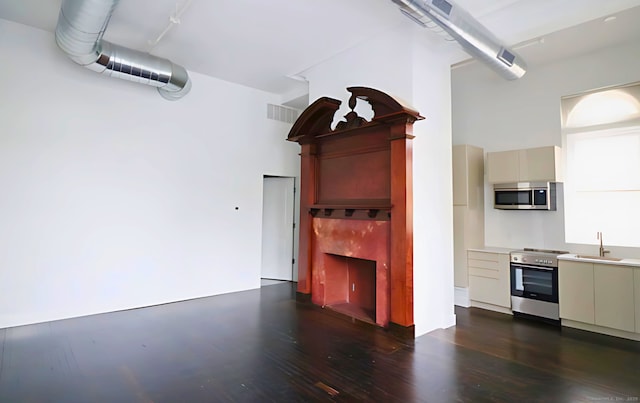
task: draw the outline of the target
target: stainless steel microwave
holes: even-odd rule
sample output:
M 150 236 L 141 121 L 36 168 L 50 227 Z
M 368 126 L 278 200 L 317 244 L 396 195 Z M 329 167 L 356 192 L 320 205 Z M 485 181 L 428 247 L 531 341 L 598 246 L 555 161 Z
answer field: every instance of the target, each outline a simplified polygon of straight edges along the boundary
M 556 210 L 556 183 L 552 182 L 523 182 L 521 183 L 499 184 L 494 184 L 494 208 L 498 209 L 515 210 Z

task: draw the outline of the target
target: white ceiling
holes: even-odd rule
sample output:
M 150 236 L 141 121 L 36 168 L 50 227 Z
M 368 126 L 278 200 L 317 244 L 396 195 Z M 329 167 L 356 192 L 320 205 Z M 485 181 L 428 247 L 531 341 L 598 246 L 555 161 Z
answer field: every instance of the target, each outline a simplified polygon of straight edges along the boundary
M 413 24 L 400 14 L 392 0 L 121 0 L 110 22 L 104 39 L 135 49 L 145 50 L 183 65 L 189 70 L 271 92 L 283 94 L 294 90 L 302 84 L 291 77 L 321 62 L 370 38 L 374 38 L 402 24 Z M 507 45 L 514 45 L 533 38 L 545 37 L 544 43 L 526 47 L 518 51 L 530 67 L 561 56 L 587 52 L 614 43 L 640 39 L 640 0 L 457 0 L 456 3 L 468 11 Z M 54 32 L 61 0 L 0 0 L 0 18 Z M 169 16 L 187 5 L 180 19 L 154 48 L 149 45 L 169 24 Z M 594 19 L 598 21 L 550 35 L 554 31 L 563 30 Z M 604 24 L 602 18 L 615 14 L 619 17 L 614 21 Z M 431 31 L 423 30 L 425 36 L 444 42 Z M 628 13 L 618 13 L 633 7 Z M 456 47 L 456 43 L 442 46 Z

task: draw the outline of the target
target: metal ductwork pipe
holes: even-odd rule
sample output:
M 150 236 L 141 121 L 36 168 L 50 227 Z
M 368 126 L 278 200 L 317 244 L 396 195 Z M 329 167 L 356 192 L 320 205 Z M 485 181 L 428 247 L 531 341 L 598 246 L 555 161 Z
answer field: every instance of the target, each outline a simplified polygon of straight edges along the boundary
M 434 23 L 462 46 L 465 51 L 486 64 L 504 78 L 514 80 L 522 77 L 526 72 L 526 64 L 519 55 L 500 43 L 496 37 L 468 13 L 450 0 L 391 0 L 400 7 L 401 12 L 415 22 L 424 27 L 428 27 Z
M 191 87 L 191 81 L 185 68 L 168 60 L 128 48 L 110 43 L 102 39 L 112 14 L 119 0 L 63 0 L 56 29 L 56 40 L 58 47 L 62 50 L 75 62 L 93 71 L 110 76 L 157 87 L 158 91 L 166 100 L 178 100 L 188 93 Z

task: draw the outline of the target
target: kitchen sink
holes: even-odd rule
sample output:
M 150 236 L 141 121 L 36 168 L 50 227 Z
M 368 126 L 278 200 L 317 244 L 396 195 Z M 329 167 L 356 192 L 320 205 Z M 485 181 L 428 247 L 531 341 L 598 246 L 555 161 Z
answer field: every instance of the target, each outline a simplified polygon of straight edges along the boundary
M 623 259 L 619 258 L 602 256 L 582 255 L 576 255 L 577 258 L 590 259 L 598 260 L 615 261 L 620 261 Z

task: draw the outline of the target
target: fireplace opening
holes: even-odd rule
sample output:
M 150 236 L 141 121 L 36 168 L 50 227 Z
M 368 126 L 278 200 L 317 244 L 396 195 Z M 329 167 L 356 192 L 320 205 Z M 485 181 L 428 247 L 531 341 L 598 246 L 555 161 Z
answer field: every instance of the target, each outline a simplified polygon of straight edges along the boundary
M 324 257 L 325 269 L 325 295 L 326 307 L 336 311 L 369 323 L 376 323 L 376 261 L 326 253 Z

